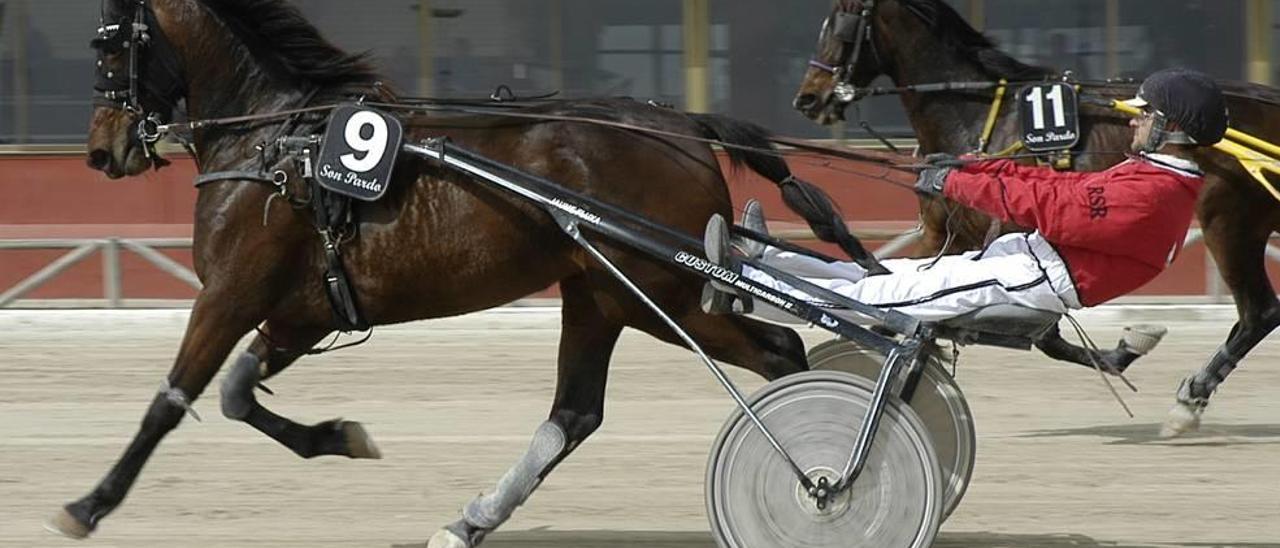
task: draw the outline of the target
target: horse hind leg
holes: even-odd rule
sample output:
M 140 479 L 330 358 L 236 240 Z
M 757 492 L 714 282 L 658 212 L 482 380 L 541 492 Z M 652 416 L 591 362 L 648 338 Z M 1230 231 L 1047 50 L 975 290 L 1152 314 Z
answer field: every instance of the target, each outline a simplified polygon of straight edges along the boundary
M 605 391 L 609 361 L 622 328 L 621 322 L 608 319 L 594 299 L 591 287 L 579 276 L 562 282 L 563 305 L 557 388 L 549 418 L 538 427 L 528 449 L 497 483 L 493 490 L 474 499 L 463 509 L 462 518 L 437 532 L 428 543 L 428 548 L 472 548 L 503 523 L 523 504 L 549 473 L 602 424 Z
M 226 418 L 244 422 L 275 440 L 301 457 L 307 459 L 325 455 L 335 455 L 356 458 L 381 459 L 381 454 L 363 426 L 357 422 L 335 419 L 312 425 L 303 425 L 274 413 L 258 402 L 254 392 L 259 383 L 283 371 L 332 330 L 322 327 L 297 327 L 268 322 L 263 335 L 259 334 L 250 346 L 236 361 L 232 369 L 224 378 L 221 389 L 221 409 Z
M 770 381 L 809 369 L 803 340 L 793 329 L 736 314 L 708 314 L 701 309 L 700 304 L 703 281 L 692 277 L 669 278 L 665 285 L 652 284 L 646 289 L 647 293 L 713 360 L 730 364 L 753 372 Z M 687 349 L 687 343 L 661 318 L 619 283 L 610 280 L 600 284 L 612 294 L 610 302 L 619 309 L 616 316 L 629 327 L 635 328 L 672 345 Z M 643 264 L 632 263 L 621 267 L 625 273 L 642 272 Z M 658 271 L 647 275 L 636 279 L 657 278 Z
M 677 318 L 677 322 L 713 360 L 733 365 L 755 373 L 769 381 L 809 369 L 803 340 L 794 330 L 778 325 L 735 314 L 708 314 L 696 307 Z M 686 348 L 686 343 L 662 321 L 652 314 L 634 313 L 630 325 L 670 344 Z
M 609 360 L 623 325 L 637 328 L 667 342 L 683 346 L 683 341 L 662 321 L 619 284 L 597 271 L 601 283 L 592 286 L 585 281 L 589 274 L 566 280 L 561 284 L 564 304 L 557 391 L 550 418 L 539 427 L 529 449 L 503 477 L 493 492 L 476 498 L 464 509 L 463 518 L 435 533 L 427 548 L 471 548 L 510 517 L 553 468 L 599 427 L 603 420 L 603 405 Z M 808 369 L 803 341 L 790 329 L 743 317 L 708 315 L 698 309 L 695 291 L 683 291 L 678 287 L 662 293 L 687 310 L 677 321 L 715 359 L 743 367 L 771 380 Z M 592 290 L 600 292 L 609 305 L 596 303 Z M 601 312 L 606 305 L 610 313 Z

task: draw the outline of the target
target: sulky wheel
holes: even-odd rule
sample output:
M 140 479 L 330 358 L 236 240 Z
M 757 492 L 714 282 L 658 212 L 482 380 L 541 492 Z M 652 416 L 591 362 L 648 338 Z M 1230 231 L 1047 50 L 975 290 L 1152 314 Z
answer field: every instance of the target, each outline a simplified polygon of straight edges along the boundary
M 713 445 L 707 471 L 706 500 L 712 532 L 721 548 L 793 547 L 798 548 L 922 548 L 932 544 L 941 522 L 942 494 L 941 474 L 928 432 L 911 409 L 890 399 L 875 439 L 868 463 L 850 489 L 838 495 L 821 509 L 802 487 L 792 469 L 740 409 L 729 418 Z M 750 398 L 751 406 L 811 481 L 835 483 L 848 462 L 864 416 L 870 404 L 875 386 L 857 375 L 834 371 L 812 371 L 791 375 L 768 384 Z
M 973 417 L 962 392 L 937 358 L 929 359 L 910 404 L 930 433 L 943 472 L 943 521 L 956 509 L 966 491 L 973 472 L 976 458 L 976 435 Z M 878 354 L 849 341 L 833 340 L 814 347 L 807 356 L 812 369 L 844 371 L 858 375 L 874 382 L 881 370 L 883 358 Z

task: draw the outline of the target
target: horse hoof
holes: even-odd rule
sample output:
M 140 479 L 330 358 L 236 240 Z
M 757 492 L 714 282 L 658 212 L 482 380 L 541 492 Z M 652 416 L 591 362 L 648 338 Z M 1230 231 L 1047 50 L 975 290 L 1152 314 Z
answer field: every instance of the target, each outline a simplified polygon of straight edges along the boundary
M 427 548 L 473 548 L 468 543 L 449 530 L 445 529 L 441 529 L 431 538 L 427 545 Z
M 92 531 L 92 528 L 86 525 L 70 514 L 66 509 L 62 509 L 56 514 L 44 523 L 44 528 L 51 533 L 62 535 L 69 538 L 78 540 L 87 538 Z
M 382 459 L 382 454 L 363 426 L 359 422 L 343 421 L 341 427 L 349 457 L 360 459 Z
M 1168 331 L 1164 326 L 1145 324 L 1139 324 L 1125 327 L 1122 335 L 1123 344 L 1132 352 L 1141 356 L 1148 354 L 1159 344 Z
M 1160 431 L 1160 437 L 1165 439 L 1174 438 L 1199 429 L 1203 409 L 1183 402 L 1177 402 L 1171 409 Z

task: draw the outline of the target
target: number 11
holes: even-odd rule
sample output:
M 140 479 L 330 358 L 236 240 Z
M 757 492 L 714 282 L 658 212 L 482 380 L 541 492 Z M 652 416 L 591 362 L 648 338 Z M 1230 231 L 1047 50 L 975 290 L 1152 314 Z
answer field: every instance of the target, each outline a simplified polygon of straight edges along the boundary
M 1053 103 L 1054 113 L 1054 127 L 1066 127 L 1063 91 L 1062 86 L 1053 86 L 1053 91 L 1045 94 L 1042 87 L 1036 87 L 1028 94 L 1027 101 L 1033 104 L 1033 124 L 1036 130 L 1045 130 L 1044 109 L 1044 103 L 1046 99 Z

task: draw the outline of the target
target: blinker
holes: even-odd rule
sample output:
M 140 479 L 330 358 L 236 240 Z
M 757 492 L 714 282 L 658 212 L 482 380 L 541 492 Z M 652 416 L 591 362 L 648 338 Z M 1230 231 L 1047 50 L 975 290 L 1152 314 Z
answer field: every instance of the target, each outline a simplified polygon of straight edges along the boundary
M 851 43 L 857 41 L 857 33 L 860 16 L 854 13 L 846 12 L 840 12 L 835 14 L 834 27 L 834 36 L 841 41 L 847 43 Z

